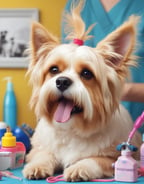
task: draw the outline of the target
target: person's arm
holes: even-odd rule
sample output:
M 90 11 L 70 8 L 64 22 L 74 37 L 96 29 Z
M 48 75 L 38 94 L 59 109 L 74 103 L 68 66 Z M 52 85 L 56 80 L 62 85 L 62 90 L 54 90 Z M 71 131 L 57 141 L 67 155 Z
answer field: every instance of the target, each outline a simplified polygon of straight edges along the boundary
M 144 83 L 126 83 L 124 87 L 122 98 L 122 101 L 127 101 L 140 102 L 144 102 Z

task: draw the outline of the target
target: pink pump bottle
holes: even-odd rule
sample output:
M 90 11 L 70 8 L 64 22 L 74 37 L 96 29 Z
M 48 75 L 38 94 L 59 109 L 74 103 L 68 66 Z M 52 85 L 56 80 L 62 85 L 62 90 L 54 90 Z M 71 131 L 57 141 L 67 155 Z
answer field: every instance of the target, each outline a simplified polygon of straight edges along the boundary
M 144 133 L 142 136 L 142 140 L 143 142 L 140 148 L 140 167 L 144 169 Z
M 121 155 L 118 159 L 115 164 L 115 179 L 116 181 L 127 182 L 136 182 L 138 177 L 138 165 L 137 161 L 133 159 L 131 155 L 131 151 L 127 148 L 121 151 Z

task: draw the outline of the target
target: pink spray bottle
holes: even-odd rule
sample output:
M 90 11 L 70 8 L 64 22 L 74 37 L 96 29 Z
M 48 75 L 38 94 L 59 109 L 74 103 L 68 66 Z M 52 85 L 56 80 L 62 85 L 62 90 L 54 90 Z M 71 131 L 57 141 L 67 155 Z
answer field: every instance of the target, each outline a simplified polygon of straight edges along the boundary
M 132 151 L 136 151 L 137 149 L 136 147 L 130 144 L 132 138 L 138 128 L 140 128 L 140 127 L 144 121 L 144 112 L 137 118 L 132 130 L 129 135 L 128 138 L 127 142 L 121 144 L 117 146 L 117 148 L 120 152 L 121 149 L 121 155 L 115 163 L 115 179 L 116 181 L 127 182 L 136 182 L 138 177 L 138 164 L 136 160 L 131 156 L 132 152 Z M 140 166 L 144 168 L 144 142 L 141 147 L 140 153 L 141 155 L 141 161 Z M 143 141 L 144 139 L 144 134 L 143 136 Z
M 144 133 L 142 136 L 142 140 L 143 142 L 140 148 L 140 166 L 143 170 L 144 168 Z
M 121 150 L 121 155 L 115 163 L 115 179 L 116 181 L 127 182 L 136 182 L 138 177 L 138 164 L 136 160 L 131 156 L 132 151 L 126 146 L 126 148 Z

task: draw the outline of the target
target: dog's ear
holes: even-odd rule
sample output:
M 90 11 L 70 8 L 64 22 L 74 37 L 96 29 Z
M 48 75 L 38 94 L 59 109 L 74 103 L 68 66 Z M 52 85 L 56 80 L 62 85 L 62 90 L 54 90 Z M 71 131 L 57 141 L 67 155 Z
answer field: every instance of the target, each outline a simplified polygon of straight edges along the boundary
M 138 22 L 139 18 L 140 17 L 132 16 L 131 16 L 128 21 L 118 28 L 113 32 L 108 35 L 105 39 L 100 42 L 99 43 L 96 48 L 100 50 L 101 53 L 104 57 L 107 62 L 108 63 L 113 66 L 116 67 L 120 66 L 123 64 L 130 65 L 134 65 L 134 62 L 132 61 L 134 58 L 132 55 L 136 45 L 136 26 Z
M 59 42 L 58 38 L 53 35 L 46 30 L 41 24 L 37 22 L 33 22 L 31 30 L 31 39 L 29 40 L 31 40 L 30 44 L 31 42 L 30 48 L 33 60 L 33 62 L 37 62 L 38 58 L 38 54 L 41 48 L 44 49 L 46 49 L 47 53 L 59 44 Z

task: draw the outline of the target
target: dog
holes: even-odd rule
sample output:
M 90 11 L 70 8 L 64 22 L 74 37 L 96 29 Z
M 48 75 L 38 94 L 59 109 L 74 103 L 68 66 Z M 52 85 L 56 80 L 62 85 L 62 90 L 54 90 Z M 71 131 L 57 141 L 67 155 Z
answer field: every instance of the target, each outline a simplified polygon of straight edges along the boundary
M 84 45 L 84 41 L 90 38 L 89 33 L 94 25 L 85 30 L 85 24 L 80 15 L 83 6 L 81 2 L 72 8 L 71 14 L 66 14 L 65 18 L 68 33 L 68 37 L 72 42 L 65 44 L 61 44 L 58 38 L 49 32 L 39 23 L 33 23 L 31 31 L 31 43 L 30 50 L 31 62 L 29 66 L 28 72 L 33 89 L 30 103 L 31 107 L 35 109 L 35 112 L 38 122 L 35 132 L 31 140 L 32 148 L 26 159 L 27 163 L 24 168 L 23 173 L 25 178 L 32 179 L 40 179 L 48 177 L 61 170 L 62 170 L 66 181 L 87 181 L 91 179 L 106 177 L 112 177 L 114 173 L 112 165 L 120 154 L 116 149 L 117 145 L 127 140 L 129 132 L 132 130 L 133 124 L 132 120 L 126 109 L 120 103 L 123 88 L 125 81 L 129 74 L 129 66 L 135 66 L 135 57 L 133 53 L 136 45 L 136 28 L 139 17 L 132 16 L 121 26 L 111 33 L 94 48 Z M 140 136 L 137 131 L 131 143 L 138 147 L 141 145 Z M 138 158 L 138 151 L 133 157 Z

